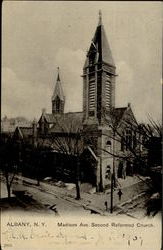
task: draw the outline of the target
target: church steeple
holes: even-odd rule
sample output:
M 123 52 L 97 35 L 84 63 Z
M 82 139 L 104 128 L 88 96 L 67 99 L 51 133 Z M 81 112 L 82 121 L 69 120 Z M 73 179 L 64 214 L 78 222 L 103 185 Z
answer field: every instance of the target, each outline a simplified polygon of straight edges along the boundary
M 59 66 L 58 69 L 57 67 L 58 71 L 57 81 L 60 81 L 59 70 Z
M 103 119 L 107 113 L 109 113 L 111 109 L 115 106 L 115 83 L 116 69 L 109 44 L 106 35 L 102 21 L 102 14 L 99 10 L 99 19 L 97 27 L 89 49 L 87 55 L 85 63 L 83 69 L 84 93 L 83 98 L 83 103 L 84 119 L 86 123 L 91 119 L 93 121 L 99 124 L 103 123 Z
M 102 25 L 102 13 L 100 9 L 99 11 L 99 21 L 98 26 Z
M 52 98 L 52 113 L 55 114 L 62 114 L 64 113 L 64 109 L 65 99 L 61 83 L 60 78 L 60 76 L 59 67 L 57 68 L 58 72 L 57 79 L 55 87 Z
M 98 54 L 94 59 L 94 63 L 101 62 L 106 63 L 112 67 L 115 68 L 115 64 L 113 59 L 112 54 L 107 38 L 104 27 L 102 23 L 102 13 L 100 9 L 99 14 L 99 21 L 93 38 L 89 49 L 85 63 L 84 68 L 90 65 L 89 64 L 90 55 L 94 53 L 94 54 Z

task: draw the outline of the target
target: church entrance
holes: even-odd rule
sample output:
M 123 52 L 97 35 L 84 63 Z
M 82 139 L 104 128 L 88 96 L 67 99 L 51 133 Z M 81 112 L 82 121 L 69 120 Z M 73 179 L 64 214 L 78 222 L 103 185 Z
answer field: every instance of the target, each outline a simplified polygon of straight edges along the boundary
M 124 163 L 120 162 L 118 167 L 117 176 L 118 178 L 122 178 L 123 176 L 123 164 Z
M 133 176 L 133 164 L 131 162 L 127 161 L 126 168 L 126 175 L 131 176 Z
M 89 183 L 93 185 L 94 186 L 96 186 L 96 176 L 97 162 L 92 156 L 88 150 L 85 150 L 82 155 L 81 158 L 80 170 L 81 174 L 81 182 L 85 183 Z

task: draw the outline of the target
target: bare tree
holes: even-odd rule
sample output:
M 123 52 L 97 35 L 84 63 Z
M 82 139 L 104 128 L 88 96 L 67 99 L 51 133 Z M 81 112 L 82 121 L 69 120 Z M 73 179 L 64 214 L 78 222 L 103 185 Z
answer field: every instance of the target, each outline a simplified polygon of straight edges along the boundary
M 139 167 L 136 173 L 140 174 L 145 170 L 145 175 L 150 175 L 149 162 L 149 156 L 153 154 L 152 150 L 150 151 L 152 139 L 159 138 L 160 144 L 160 153 L 159 157 L 161 162 L 161 151 L 162 131 L 162 127 L 160 123 L 155 121 L 151 118 L 150 118 L 148 123 L 144 124 L 138 124 L 132 113 L 128 113 L 123 117 L 119 120 L 117 119 L 115 110 L 113 109 L 108 115 L 104 117 L 106 123 L 110 129 L 110 133 L 102 133 L 103 136 L 108 137 L 109 140 L 112 140 L 112 150 L 109 150 L 104 146 L 98 149 L 104 152 L 109 155 L 113 157 L 113 168 L 111 174 L 111 203 L 110 210 L 112 214 L 113 208 L 113 196 L 114 186 L 115 188 L 118 181 L 115 174 L 115 159 L 117 159 L 135 164 Z M 118 143 L 121 147 L 120 151 L 116 146 Z M 150 186 L 152 191 L 153 185 L 146 183 Z M 138 177 L 143 180 L 139 174 Z M 93 142 L 92 145 L 93 148 Z
M 83 151 L 84 147 L 84 146 L 81 134 L 81 126 L 82 122 L 81 117 L 79 117 L 67 116 L 66 114 L 59 117 L 56 117 L 56 123 L 53 128 L 49 134 L 50 135 L 46 135 L 46 139 L 42 138 L 44 141 L 44 145 L 51 147 L 54 151 L 67 156 L 70 158 L 72 158 L 76 159 L 76 172 L 75 176 L 76 180 L 74 181 L 76 186 L 76 199 L 80 199 L 81 198 L 80 193 L 80 157 Z M 53 131 L 54 128 L 54 133 Z
M 137 162 L 140 166 L 149 164 L 148 163 L 149 154 L 150 152 L 149 151 L 151 147 L 151 143 L 154 138 L 159 138 L 161 143 L 162 137 L 162 127 L 160 123 L 155 121 L 150 117 L 148 123 L 138 124 L 133 115 L 132 114 L 128 114 L 119 121 L 118 121 L 116 116 L 114 110 L 112 110 L 109 115 L 108 121 L 106 118 L 107 125 L 111 128 L 112 132 L 109 136 L 107 134 L 103 134 L 105 135 L 112 139 L 114 144 L 118 143 L 119 144 L 121 145 L 121 150 L 116 150 L 116 149 L 111 152 L 105 149 L 106 148 L 100 148 L 107 153 L 110 154 L 115 158 L 118 158 L 124 160 L 126 160 L 132 162 L 132 163 Z
M 2 135 L 1 138 L 1 143 L 0 152 L 1 164 L 1 168 L 5 178 L 6 185 L 8 196 L 9 201 L 11 197 L 11 190 L 14 179 L 16 174 L 18 170 L 19 158 L 19 145 L 14 143 L 14 142 L 11 136 L 5 137 L 7 138 L 2 138 Z

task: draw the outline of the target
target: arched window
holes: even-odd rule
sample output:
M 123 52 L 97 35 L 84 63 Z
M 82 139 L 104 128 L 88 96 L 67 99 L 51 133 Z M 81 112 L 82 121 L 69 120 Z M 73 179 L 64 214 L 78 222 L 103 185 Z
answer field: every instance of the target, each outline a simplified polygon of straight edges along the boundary
M 109 139 L 106 143 L 107 146 L 111 146 L 111 141 Z
M 105 177 L 106 179 L 110 179 L 111 175 L 111 168 L 109 164 L 106 168 Z
M 132 133 L 131 129 L 126 129 L 126 137 L 125 141 L 126 145 L 126 150 L 133 148 L 132 147 Z
M 57 95 L 56 102 L 56 112 L 58 112 L 59 114 L 60 110 L 60 100 L 58 96 Z

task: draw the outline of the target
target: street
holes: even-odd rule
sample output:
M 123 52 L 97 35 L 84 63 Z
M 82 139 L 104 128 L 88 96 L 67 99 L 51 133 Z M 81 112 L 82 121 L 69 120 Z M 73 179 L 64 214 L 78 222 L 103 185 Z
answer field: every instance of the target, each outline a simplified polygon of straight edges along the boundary
M 94 216 L 98 216 L 103 215 L 107 216 L 111 215 L 110 212 L 110 192 L 109 190 L 104 193 L 98 193 L 90 194 L 85 192 L 81 192 L 81 200 L 75 200 L 76 192 L 74 188 L 71 190 L 67 190 L 66 188 L 60 187 L 43 182 L 40 182 L 40 186 L 37 186 L 35 180 L 30 183 L 31 179 L 19 176 L 17 180 L 13 185 L 13 189 L 26 190 L 26 198 L 20 201 L 20 198 L 18 203 L 23 202 L 23 206 L 27 212 L 28 211 L 34 210 L 40 213 L 43 212 L 49 213 L 58 216 L 90 216 L 90 214 Z M 137 218 L 144 217 L 146 213 L 145 207 L 145 203 L 149 196 L 148 190 L 149 186 L 143 181 L 139 181 L 129 186 L 124 185 L 122 189 L 122 196 L 120 201 L 118 195 L 118 190 L 115 190 L 113 194 L 113 215 L 125 215 Z M 5 183 L 2 182 L 1 187 L 1 191 L 4 195 L 6 188 Z M 107 201 L 107 207 L 105 206 Z

